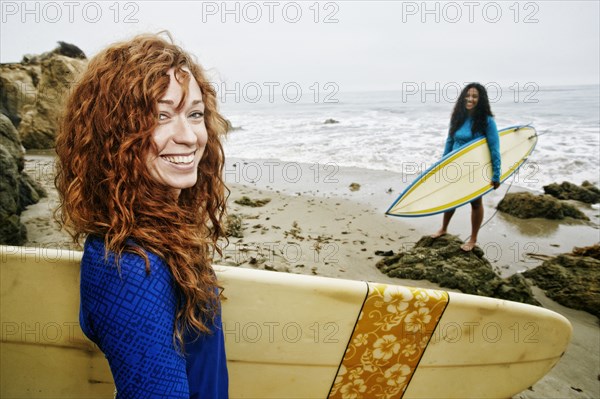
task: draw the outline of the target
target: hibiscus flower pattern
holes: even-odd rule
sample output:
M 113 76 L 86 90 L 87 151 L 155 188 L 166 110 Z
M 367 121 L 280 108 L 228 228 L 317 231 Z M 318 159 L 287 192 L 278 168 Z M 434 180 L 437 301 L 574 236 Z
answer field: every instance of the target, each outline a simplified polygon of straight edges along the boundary
M 448 294 L 443 291 L 369 283 L 369 292 L 360 314 L 335 381 L 328 398 L 398 398 L 402 397 L 448 302 Z

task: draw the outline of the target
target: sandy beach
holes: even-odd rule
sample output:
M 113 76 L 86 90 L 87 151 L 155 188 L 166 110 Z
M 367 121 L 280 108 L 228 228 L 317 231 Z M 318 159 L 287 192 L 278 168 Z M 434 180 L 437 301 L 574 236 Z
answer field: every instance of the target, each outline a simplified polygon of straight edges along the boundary
M 236 215 L 242 237 L 229 237 L 229 245 L 223 247 L 223 257 L 214 260 L 219 264 L 301 274 L 439 288 L 431 282 L 394 279 L 381 273 L 374 264 L 382 258 L 375 251 L 397 251 L 409 248 L 420 238 L 437 230 L 441 220 L 440 215 L 415 219 L 401 219 L 385 216 L 384 212 L 413 177 L 387 172 L 380 172 L 349 168 L 340 168 L 333 164 L 309 165 L 277 161 L 229 159 L 226 168 L 226 180 L 231 191 L 228 202 L 230 215 Z M 504 277 L 538 266 L 542 261 L 530 255 L 554 255 L 570 251 L 572 247 L 590 245 L 599 241 L 598 209 L 577 205 L 590 217 L 591 222 L 533 220 L 525 221 L 498 213 L 481 229 L 479 244 L 499 275 Z M 600 330 L 597 318 L 587 313 L 566 308 L 547 298 L 541 290 L 535 289 L 536 298 L 547 308 L 562 314 L 570 320 L 574 329 L 572 341 L 563 358 L 554 369 L 530 389 L 518 394 L 515 398 L 600 398 Z M 58 231 L 52 219 L 52 211 L 56 205 L 57 195 L 53 187 L 53 157 L 47 153 L 31 153 L 26 156 L 26 170 L 47 189 L 49 196 L 25 211 L 21 217 L 28 230 L 28 246 L 74 248 L 67 235 Z M 469 233 L 469 208 L 463 207 L 457 211 L 449 231 L 465 240 Z M 484 197 L 485 221 L 494 214 L 496 205 L 505 194 L 508 184 L 504 184 L 500 189 Z M 263 206 L 253 207 L 236 203 L 244 197 L 267 202 Z M 519 191 L 514 185 L 510 192 Z

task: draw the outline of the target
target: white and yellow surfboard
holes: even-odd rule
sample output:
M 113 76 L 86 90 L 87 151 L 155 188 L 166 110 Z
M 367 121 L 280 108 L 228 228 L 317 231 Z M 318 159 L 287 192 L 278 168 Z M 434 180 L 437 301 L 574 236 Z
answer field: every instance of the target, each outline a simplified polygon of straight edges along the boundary
M 216 266 L 227 299 L 223 304 L 223 324 L 230 377 L 230 397 L 238 398 L 508 398 L 532 385 L 559 361 L 570 339 L 572 326 L 563 316 L 543 308 L 500 300 L 436 290 Z M 111 398 L 114 391 L 113 379 L 104 356 L 83 334 L 78 325 L 79 297 L 79 263 L 82 253 L 40 248 L 0 247 L 0 313 L 2 329 L 0 361 L 1 397 L 37 398 Z
M 492 175 L 491 157 L 486 138 L 482 137 L 459 149 L 450 153 L 435 163 L 406 188 L 385 213 L 393 216 L 418 217 L 431 215 L 447 211 L 461 206 L 485 194 L 493 189 L 490 184 Z M 504 181 L 513 174 L 522 166 L 534 149 L 537 142 L 537 132 L 532 126 L 515 126 L 499 131 L 501 162 L 501 171 L 500 182 Z

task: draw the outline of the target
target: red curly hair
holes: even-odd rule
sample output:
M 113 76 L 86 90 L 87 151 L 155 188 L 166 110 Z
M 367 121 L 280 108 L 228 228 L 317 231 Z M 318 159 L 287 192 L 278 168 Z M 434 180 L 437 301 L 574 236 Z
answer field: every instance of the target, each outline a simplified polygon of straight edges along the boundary
M 217 111 L 216 94 L 200 67 L 184 50 L 159 36 L 146 34 L 108 47 L 93 58 L 69 96 L 56 141 L 56 151 L 58 155 L 56 185 L 61 199 L 56 214 L 59 223 L 72 235 L 75 242 L 88 235 L 103 236 L 106 248 L 119 256 L 125 251 L 135 252 L 145 259 L 147 273 L 151 272 L 146 250 L 158 255 L 167 263 L 181 293 L 174 331 L 174 339 L 184 351 L 183 332 L 190 327 L 202 332 L 210 332 L 207 324 L 212 321 L 218 309 L 218 284 L 210 261 L 215 250 L 221 253 L 216 241 L 225 234 L 223 220 L 226 205 L 225 186 L 222 176 L 224 159 L 220 136 L 226 133 L 228 123 Z M 191 77 L 196 80 L 202 92 L 208 141 L 198 167 L 198 178 L 195 186 L 182 190 L 177 201 L 173 196 L 172 189 L 155 181 L 147 168 L 147 156 L 158 152 L 151 135 L 158 124 L 157 102 L 167 90 L 170 80 L 167 71 L 173 67 L 183 90 L 182 105 L 187 94 L 187 82 Z

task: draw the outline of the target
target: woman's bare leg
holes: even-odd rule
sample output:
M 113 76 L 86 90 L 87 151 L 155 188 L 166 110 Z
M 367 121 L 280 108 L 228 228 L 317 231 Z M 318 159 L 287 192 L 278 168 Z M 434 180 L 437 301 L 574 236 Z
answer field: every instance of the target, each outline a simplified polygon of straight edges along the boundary
M 440 230 L 434 234 L 431 235 L 432 238 L 437 238 L 441 236 L 446 234 L 448 226 L 452 217 L 455 212 L 455 210 L 451 210 L 444 213 L 443 218 L 443 222 L 442 226 Z
M 471 235 L 469 241 L 462 245 L 461 249 L 465 251 L 471 251 L 475 246 L 477 241 L 478 235 L 484 216 L 484 209 L 482 201 L 482 197 L 478 198 L 478 199 L 471 202 L 472 209 L 471 218 Z

